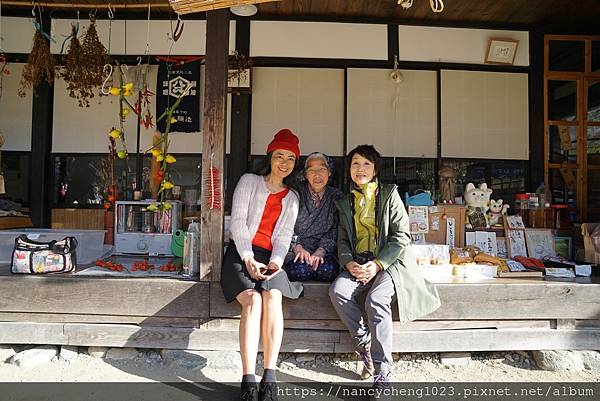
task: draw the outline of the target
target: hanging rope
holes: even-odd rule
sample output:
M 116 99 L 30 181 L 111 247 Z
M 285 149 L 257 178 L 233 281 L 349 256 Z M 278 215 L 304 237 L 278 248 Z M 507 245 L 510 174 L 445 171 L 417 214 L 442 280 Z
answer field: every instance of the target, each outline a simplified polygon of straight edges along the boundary
M 392 106 L 394 113 L 394 126 L 395 128 L 393 145 L 394 151 L 394 163 L 393 167 L 394 177 L 396 176 L 396 164 L 397 142 L 397 138 L 400 133 L 399 121 L 400 109 L 400 84 L 403 79 L 402 73 L 398 70 L 398 57 L 396 54 L 394 57 L 394 68 L 390 75 L 390 80 L 394 83 L 395 87 L 395 91 L 394 96 L 392 102 Z
M 112 25 L 114 17 L 114 9 L 112 8 L 110 3 L 109 2 L 108 8 L 108 12 L 107 12 L 109 20 L 109 24 L 108 43 L 108 47 L 107 52 L 110 56 L 111 52 L 111 45 L 112 29 Z M 79 10 L 78 12 L 78 18 L 79 16 Z

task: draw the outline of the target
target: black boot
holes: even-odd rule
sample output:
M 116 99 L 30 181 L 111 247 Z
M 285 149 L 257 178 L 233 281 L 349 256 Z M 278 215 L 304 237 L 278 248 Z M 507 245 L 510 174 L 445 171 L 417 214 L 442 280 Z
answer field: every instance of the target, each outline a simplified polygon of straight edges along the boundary
M 241 401 L 258 401 L 259 397 L 258 396 L 258 391 L 257 386 L 255 382 L 242 382 L 241 387 Z
M 258 399 L 260 401 L 278 401 L 277 394 L 278 387 L 276 382 L 269 382 L 261 381 L 259 390 Z

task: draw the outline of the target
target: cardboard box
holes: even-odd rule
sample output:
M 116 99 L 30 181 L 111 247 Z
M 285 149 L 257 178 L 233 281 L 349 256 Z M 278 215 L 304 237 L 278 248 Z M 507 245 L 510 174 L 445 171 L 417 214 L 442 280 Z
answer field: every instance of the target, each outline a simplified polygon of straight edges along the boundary
M 425 237 L 426 243 L 437 244 L 445 244 L 452 245 L 447 237 L 448 228 L 447 224 L 449 217 L 454 224 L 453 230 L 454 238 L 454 247 L 464 247 L 465 243 L 465 221 L 466 207 L 463 205 L 438 204 L 440 205 L 429 207 L 429 230 Z

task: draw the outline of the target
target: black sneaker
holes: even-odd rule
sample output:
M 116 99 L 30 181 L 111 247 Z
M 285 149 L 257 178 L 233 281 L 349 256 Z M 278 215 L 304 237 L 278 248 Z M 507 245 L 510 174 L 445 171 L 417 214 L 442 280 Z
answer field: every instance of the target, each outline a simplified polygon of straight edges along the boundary
M 361 379 L 365 380 L 371 377 L 375 371 L 370 351 L 371 344 L 370 341 L 362 344 L 359 344 L 355 350 L 355 354 L 357 354 L 362 360 L 363 364 L 363 368 L 360 374 Z
M 257 383 L 242 383 L 241 386 L 241 401 L 258 401 L 259 397 L 258 396 L 258 390 L 256 384 Z
M 278 401 L 277 394 L 277 389 L 278 391 L 277 383 L 273 382 L 265 382 L 261 381 L 258 396 L 259 401 Z
M 374 390 L 373 394 L 370 398 L 370 400 L 377 400 L 392 399 L 389 394 L 386 393 L 386 389 L 390 389 L 390 381 L 389 379 L 390 373 L 381 371 L 374 375 L 374 379 L 372 389 Z

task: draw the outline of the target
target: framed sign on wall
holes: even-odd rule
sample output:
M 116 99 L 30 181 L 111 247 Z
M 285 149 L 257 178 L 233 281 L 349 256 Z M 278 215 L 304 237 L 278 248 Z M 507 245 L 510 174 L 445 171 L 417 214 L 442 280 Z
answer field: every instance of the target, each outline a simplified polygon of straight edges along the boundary
M 489 39 L 488 48 L 485 59 L 485 63 L 496 64 L 507 64 L 512 65 L 514 62 L 516 51 L 519 43 L 517 40 L 507 39 Z

